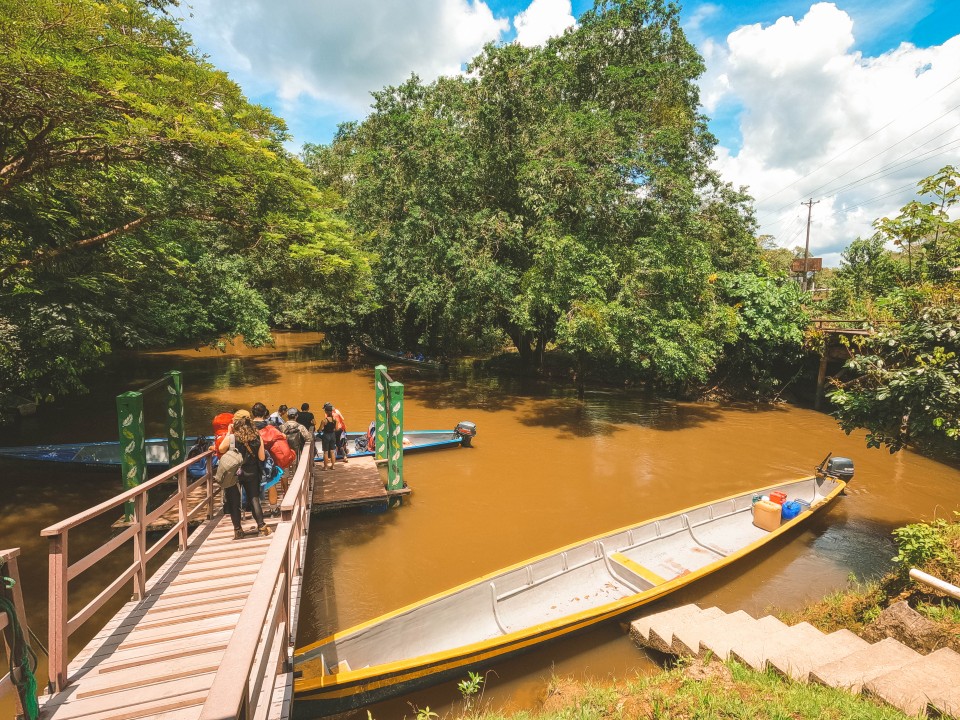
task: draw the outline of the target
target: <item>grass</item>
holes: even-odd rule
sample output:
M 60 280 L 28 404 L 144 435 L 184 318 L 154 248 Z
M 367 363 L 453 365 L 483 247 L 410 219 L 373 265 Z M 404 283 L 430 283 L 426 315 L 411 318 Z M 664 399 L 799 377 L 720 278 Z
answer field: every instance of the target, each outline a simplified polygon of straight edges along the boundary
M 654 675 L 602 684 L 554 677 L 538 710 L 507 714 L 490 709 L 472 693 L 465 693 L 460 711 L 446 714 L 437 720 L 727 720 L 901 720 L 908 716 L 873 699 L 817 685 L 794 683 L 769 672 L 756 672 L 733 661 L 727 662 L 694 660 Z M 895 533 L 899 548 L 897 570 L 874 582 L 861 583 L 852 577 L 850 589 L 836 592 L 798 611 L 776 613 L 788 625 L 805 621 L 827 633 L 845 628 L 859 634 L 889 605 L 902 600 L 938 625 L 938 645 L 946 644 L 960 651 L 960 605 L 909 579 L 909 567 L 916 567 L 960 587 L 960 514 L 955 514 L 953 522 L 937 521 L 906 526 Z M 438 717 L 427 709 L 419 711 L 419 720 Z
M 905 714 L 872 700 L 822 686 L 789 682 L 772 673 L 756 672 L 735 662 L 694 661 L 651 676 L 609 684 L 581 682 L 563 678 L 553 678 L 539 710 L 507 714 L 482 708 L 442 716 L 442 720 L 718 720 L 724 719 L 763 720 L 904 720 Z

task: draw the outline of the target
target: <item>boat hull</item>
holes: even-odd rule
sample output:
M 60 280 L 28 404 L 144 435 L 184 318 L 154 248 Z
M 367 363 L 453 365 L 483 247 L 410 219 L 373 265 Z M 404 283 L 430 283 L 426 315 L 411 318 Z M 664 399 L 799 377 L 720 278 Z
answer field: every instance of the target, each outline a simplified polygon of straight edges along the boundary
M 94 443 L 60 444 L 14 447 L 0 447 L 0 457 L 24 461 L 67 463 L 89 470 L 111 471 L 120 466 L 120 443 L 107 441 Z M 404 453 L 461 446 L 463 441 L 461 436 L 448 430 L 406 431 Z M 152 438 L 145 441 L 148 470 L 157 471 L 168 469 L 166 440 L 162 438 Z M 347 438 L 351 451 L 348 457 L 360 457 L 375 454 L 371 451 L 357 452 L 353 450 L 356 438 L 365 435 L 361 433 L 348 433 Z M 188 446 L 195 442 L 196 438 L 191 437 L 187 439 Z
M 829 478 L 810 478 L 793 483 L 781 484 L 708 503 L 599 536 L 532 559 L 337 634 L 296 651 L 295 663 L 303 674 L 295 683 L 294 718 L 306 719 L 342 712 L 399 695 L 476 669 L 639 608 L 726 566 L 789 532 L 838 497 L 844 484 Z M 789 497 L 808 498 L 809 508 L 769 532 L 756 528 L 748 518 L 754 494 L 783 489 Z M 731 539 L 735 533 L 742 542 L 724 555 L 718 542 L 724 529 Z
M 431 370 L 441 370 L 445 367 L 445 363 L 421 360 L 406 357 L 401 353 L 377 348 L 358 340 L 357 344 L 364 352 L 372 356 L 393 362 L 409 366 L 425 368 Z

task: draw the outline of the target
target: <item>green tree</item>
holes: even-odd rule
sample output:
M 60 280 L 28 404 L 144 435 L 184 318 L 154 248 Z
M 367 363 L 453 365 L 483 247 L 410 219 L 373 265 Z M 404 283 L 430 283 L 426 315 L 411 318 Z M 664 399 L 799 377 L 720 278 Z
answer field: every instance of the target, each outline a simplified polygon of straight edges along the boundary
M 960 432 L 960 308 L 956 291 L 935 293 L 928 290 L 922 293 L 914 291 L 905 293 L 898 298 L 905 318 L 899 326 L 884 327 L 874 335 L 867 338 L 847 364 L 854 377 L 829 394 L 841 427 L 848 433 L 857 428 L 866 429 L 868 447 L 887 447 L 892 453 L 914 443 L 927 444 L 956 439 Z
M 288 137 L 284 123 L 264 108 L 249 103 L 234 83 L 204 60 L 161 3 L 118 0 L 100 4 L 89 0 L 10 0 L 0 10 L 0 264 L 0 327 L 21 356 L 17 362 L 3 362 L 4 390 L 39 396 L 81 389 L 83 376 L 117 345 L 139 346 L 173 342 L 209 342 L 240 335 L 252 344 L 268 342 L 273 290 L 295 284 L 318 291 L 333 279 L 344 302 L 360 304 L 369 275 L 368 259 L 356 248 L 346 227 L 330 215 L 336 199 L 318 190 L 309 171 L 282 148 Z
M 331 148 L 309 148 L 304 159 L 317 175 L 344 192 L 344 215 L 378 256 L 378 282 L 369 323 L 384 339 L 454 351 L 497 337 L 509 337 L 527 363 L 536 360 L 551 343 L 575 356 L 581 378 L 598 365 L 621 367 L 659 383 L 680 385 L 705 379 L 720 355 L 733 321 L 709 280 L 717 270 L 763 270 L 748 197 L 721 183 L 709 167 L 714 142 L 699 111 L 696 79 L 703 71 L 702 61 L 680 27 L 677 7 L 655 0 L 599 2 L 581 18 L 578 27 L 538 48 L 489 45 L 470 65 L 470 75 L 424 85 L 416 78 L 374 94 L 373 113 L 362 123 L 343 127 Z

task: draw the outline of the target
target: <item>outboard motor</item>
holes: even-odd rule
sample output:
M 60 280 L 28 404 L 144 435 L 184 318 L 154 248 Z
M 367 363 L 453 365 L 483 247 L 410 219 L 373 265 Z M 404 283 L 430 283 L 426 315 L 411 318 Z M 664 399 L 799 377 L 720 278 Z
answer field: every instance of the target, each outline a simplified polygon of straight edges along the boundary
M 461 421 L 456 425 L 454 433 L 461 438 L 461 447 L 471 447 L 472 439 L 477 433 L 476 427 L 475 423 L 467 421 Z
M 848 483 L 853 479 L 854 473 L 854 464 L 851 459 L 843 457 L 832 457 L 828 455 L 817 469 L 817 476 L 828 476 L 833 479 Z

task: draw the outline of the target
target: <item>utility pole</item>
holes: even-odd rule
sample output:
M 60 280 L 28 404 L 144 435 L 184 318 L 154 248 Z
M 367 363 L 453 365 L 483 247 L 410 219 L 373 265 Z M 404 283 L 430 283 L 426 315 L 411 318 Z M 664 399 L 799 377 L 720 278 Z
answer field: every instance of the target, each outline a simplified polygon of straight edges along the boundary
M 821 202 L 819 201 L 814 202 L 811 197 L 808 202 L 803 202 L 800 204 L 808 206 L 808 218 L 806 230 L 806 238 L 804 258 L 804 269 L 803 290 L 809 290 L 808 283 L 808 263 L 809 253 L 810 231 L 812 212 L 812 205 Z

